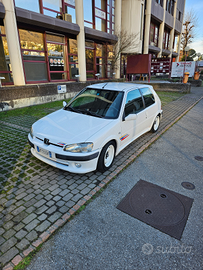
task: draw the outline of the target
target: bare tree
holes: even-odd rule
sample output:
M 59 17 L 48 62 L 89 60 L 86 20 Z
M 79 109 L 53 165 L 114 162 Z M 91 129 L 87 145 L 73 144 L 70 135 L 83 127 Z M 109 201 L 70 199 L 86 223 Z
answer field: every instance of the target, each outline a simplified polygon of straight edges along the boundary
M 126 32 L 128 31 L 121 31 L 118 35 L 117 33 L 118 40 L 116 44 L 114 45 L 109 46 L 110 49 L 108 53 L 108 59 L 111 63 L 111 71 L 114 72 L 120 67 L 120 57 L 121 53 L 127 53 L 128 55 L 138 53 L 138 50 L 139 34 L 130 34 Z
M 192 43 L 193 40 L 195 36 L 195 28 L 197 25 L 197 17 L 193 10 L 188 11 L 190 12 L 186 12 L 183 25 L 183 30 L 181 40 L 182 50 L 185 51 L 186 46 L 187 46 Z

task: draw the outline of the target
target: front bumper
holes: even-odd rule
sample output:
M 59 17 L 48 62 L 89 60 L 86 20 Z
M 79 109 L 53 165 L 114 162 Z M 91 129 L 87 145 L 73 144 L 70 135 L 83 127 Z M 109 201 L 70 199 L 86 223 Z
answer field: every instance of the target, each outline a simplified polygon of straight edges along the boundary
M 28 141 L 31 147 L 31 152 L 35 157 L 44 162 L 52 166 L 69 172 L 82 174 L 90 172 L 96 170 L 99 155 L 99 151 L 94 151 L 88 154 L 87 153 L 83 153 L 77 154 L 79 153 L 74 153 L 72 156 L 71 153 L 68 154 L 60 148 L 52 145 L 46 145 L 41 141 L 40 141 L 35 138 L 33 139 L 29 133 L 28 137 Z

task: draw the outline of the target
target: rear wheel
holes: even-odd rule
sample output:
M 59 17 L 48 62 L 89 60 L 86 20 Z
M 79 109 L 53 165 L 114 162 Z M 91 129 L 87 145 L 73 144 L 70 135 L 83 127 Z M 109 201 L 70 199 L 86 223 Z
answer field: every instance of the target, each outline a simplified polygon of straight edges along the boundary
M 156 132 L 158 130 L 160 123 L 160 119 L 159 115 L 157 115 L 153 124 L 152 128 L 152 132 Z
M 111 141 L 105 145 L 102 150 L 98 161 L 97 170 L 101 172 L 104 172 L 109 169 L 112 165 L 115 155 L 115 143 Z

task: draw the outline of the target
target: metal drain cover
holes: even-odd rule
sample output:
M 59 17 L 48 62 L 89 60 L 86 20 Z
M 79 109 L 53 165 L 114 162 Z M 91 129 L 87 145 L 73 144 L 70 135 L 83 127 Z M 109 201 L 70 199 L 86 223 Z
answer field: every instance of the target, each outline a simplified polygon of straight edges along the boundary
M 134 217 L 175 238 L 180 239 L 186 223 L 193 201 L 193 199 L 187 197 L 172 191 L 166 189 L 140 179 L 137 183 L 120 203 L 117 207 L 120 210 Z
M 181 185 L 185 188 L 191 190 L 195 189 L 195 185 L 189 182 L 182 182 Z
M 199 161 L 203 161 L 203 157 L 201 156 L 195 156 L 195 159 Z

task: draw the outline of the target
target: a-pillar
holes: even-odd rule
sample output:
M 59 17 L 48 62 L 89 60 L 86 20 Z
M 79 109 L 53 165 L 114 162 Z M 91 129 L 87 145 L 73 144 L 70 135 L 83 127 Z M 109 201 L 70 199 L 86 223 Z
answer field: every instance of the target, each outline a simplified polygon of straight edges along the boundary
M 158 47 L 160 48 L 160 52 L 158 53 L 158 57 L 162 57 L 163 42 L 164 28 L 165 24 L 165 20 L 166 4 L 166 0 L 164 0 L 163 5 L 163 12 L 164 10 L 163 18 L 163 22 L 160 24 L 159 31 Z
M 85 44 L 85 39 L 84 24 L 83 5 L 83 0 L 78 0 L 76 1 L 75 2 L 76 19 L 76 23 L 79 25 L 80 29 L 80 33 L 77 36 L 77 40 L 78 56 L 79 72 L 80 78 L 79 76 L 79 81 L 86 81 L 86 63 Z
M 115 72 L 115 78 L 120 78 L 120 57 L 121 53 L 119 47 L 120 49 L 121 33 L 121 14 L 122 4 L 122 0 L 116 0 L 115 3 L 115 33 L 118 37 L 118 41 L 117 42 L 115 54 L 118 55 L 119 53 L 119 55 L 115 64 L 116 69 Z
M 14 85 L 25 85 L 25 80 L 23 67 L 22 60 L 21 51 L 18 32 L 15 13 L 14 5 L 14 1 L 12 0 L 2 0 L 2 2 L 5 8 L 5 14 L 4 23 L 6 36 L 7 40 L 9 55 L 11 65 L 12 69 L 12 73 L 13 77 Z
M 144 37 L 144 49 L 143 53 L 146 54 L 150 53 L 148 52 L 149 48 L 149 35 L 150 31 L 151 15 L 151 7 L 152 1 L 147 1 L 147 3 L 145 15 L 145 28 L 144 32 L 145 30 Z

